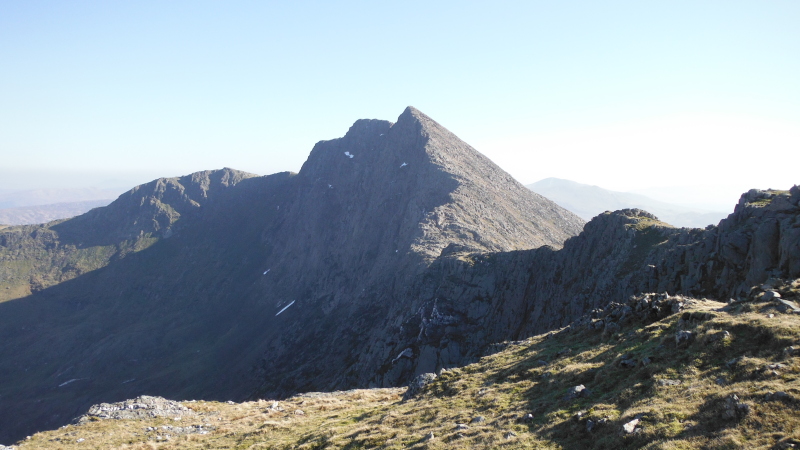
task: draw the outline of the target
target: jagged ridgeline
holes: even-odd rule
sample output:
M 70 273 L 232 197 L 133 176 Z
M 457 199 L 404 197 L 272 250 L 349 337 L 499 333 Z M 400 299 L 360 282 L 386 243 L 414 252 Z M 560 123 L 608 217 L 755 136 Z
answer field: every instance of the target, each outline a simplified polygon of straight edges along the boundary
M 110 205 L 69 220 L 39 226 L 13 227 L 0 231 L 0 291 L 6 301 L 0 304 L 0 441 L 10 441 L 40 429 L 57 427 L 86 412 L 90 405 L 153 395 L 176 399 L 240 400 L 250 398 L 282 398 L 297 392 L 403 385 L 418 375 L 472 362 L 495 342 L 518 339 L 566 325 L 590 311 L 638 293 L 657 291 L 722 299 L 747 295 L 751 286 L 770 278 L 800 278 L 800 190 L 747 192 L 730 217 L 707 229 L 676 229 L 641 210 L 626 210 L 602 214 L 586 225 L 578 217 L 522 186 L 481 154 L 416 109 L 408 108 L 396 121 L 358 120 L 343 138 L 317 143 L 299 174 L 284 173 L 261 177 L 229 169 L 155 181 L 132 190 Z
M 401 384 L 417 370 L 404 356 L 393 372 L 381 369 L 409 345 L 403 324 L 429 301 L 415 295 L 421 280 L 439 276 L 430 269 L 445 249 L 484 253 L 518 251 L 547 245 L 557 248 L 581 230 L 584 221 L 546 199 L 529 191 L 481 154 L 416 109 L 408 108 L 396 121 L 358 120 L 343 138 L 317 143 L 299 174 L 284 173 L 261 177 L 229 169 L 162 179 L 134 188 L 109 205 L 75 218 L 43 225 L 4 228 L 0 234 L 0 366 L 0 440 L 9 441 L 39 429 L 65 424 L 95 402 L 120 400 L 146 394 L 178 398 L 242 399 L 258 394 L 284 395 L 301 390 L 320 390 L 381 384 Z M 446 365 L 472 356 L 478 348 L 448 349 Z

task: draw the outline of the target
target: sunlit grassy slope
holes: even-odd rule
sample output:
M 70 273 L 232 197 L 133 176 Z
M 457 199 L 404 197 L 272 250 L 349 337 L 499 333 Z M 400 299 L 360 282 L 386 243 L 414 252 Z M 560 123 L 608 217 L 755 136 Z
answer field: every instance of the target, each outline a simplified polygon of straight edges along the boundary
M 600 314 L 556 332 L 502 345 L 504 349 L 468 366 L 445 371 L 415 398 L 403 401 L 403 388 L 300 395 L 277 403 L 267 399 L 239 404 L 198 401 L 183 402 L 192 412 L 177 420 L 173 417 L 138 420 L 95 420 L 37 434 L 17 444 L 19 449 L 60 448 L 160 449 L 207 448 L 255 449 L 474 448 L 612 449 L 629 448 L 668 449 L 711 448 L 800 448 L 800 315 L 781 311 L 776 303 L 745 302 L 728 305 L 712 301 L 671 298 L 671 304 L 684 303 L 681 312 L 661 314 L 662 320 L 619 319 L 620 329 L 599 327 Z M 572 398 L 567 393 L 579 384 L 591 391 L 588 396 Z M 691 339 L 685 344 L 676 343 L 677 332 L 690 331 Z M 611 306 L 624 311 L 624 305 Z

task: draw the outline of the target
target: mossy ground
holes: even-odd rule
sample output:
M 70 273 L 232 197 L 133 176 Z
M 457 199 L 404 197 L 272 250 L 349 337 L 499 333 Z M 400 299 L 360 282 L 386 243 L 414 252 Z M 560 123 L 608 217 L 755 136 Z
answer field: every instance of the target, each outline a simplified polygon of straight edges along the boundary
M 308 397 L 298 396 L 279 403 L 283 411 L 272 410 L 270 400 L 235 404 L 199 401 L 185 404 L 199 415 L 177 421 L 170 418 L 143 420 L 100 420 L 37 434 L 17 445 L 19 449 L 61 448 L 148 449 L 220 448 L 241 449 L 351 449 L 384 448 L 452 449 L 482 448 L 601 449 L 788 448 L 793 443 L 800 445 L 800 357 L 786 352 L 787 347 L 800 344 L 800 314 L 782 314 L 769 304 L 727 305 L 706 300 L 692 302 L 688 309 L 712 313 L 704 320 L 681 321 L 681 312 L 651 324 L 631 323 L 612 336 L 593 330 L 555 332 L 527 339 L 466 367 L 446 371 L 413 400 L 402 401 L 403 389 L 359 390 Z M 145 431 L 149 427 L 204 425 L 215 427 L 208 433 L 165 437 L 168 431 Z M 737 420 L 724 418 L 725 399 L 733 393 L 750 406 L 750 413 Z M 679 329 L 694 332 L 694 340 L 685 348 L 676 347 L 674 335 Z M 591 390 L 590 397 L 567 400 L 568 389 L 581 383 Z M 639 416 L 639 432 L 623 434 L 622 425 Z M 779 400 L 766 398 L 768 393 L 781 391 L 789 395 Z M 619 363 L 623 358 L 639 361 L 629 369 Z M 528 412 L 534 416 L 531 422 L 519 420 Z M 587 432 L 587 419 L 599 424 Z M 479 415 L 486 420 L 471 423 Z
M 6 246 L 0 245 L 0 302 L 22 298 L 36 291 L 73 279 L 81 275 L 106 266 L 115 258 L 119 259 L 129 254 L 146 249 L 156 243 L 158 239 L 149 235 L 144 235 L 133 241 L 124 240 L 112 245 L 101 245 L 86 247 L 79 247 L 59 241 L 56 234 L 44 226 L 18 226 L 9 229 L 14 231 L 16 243 Z

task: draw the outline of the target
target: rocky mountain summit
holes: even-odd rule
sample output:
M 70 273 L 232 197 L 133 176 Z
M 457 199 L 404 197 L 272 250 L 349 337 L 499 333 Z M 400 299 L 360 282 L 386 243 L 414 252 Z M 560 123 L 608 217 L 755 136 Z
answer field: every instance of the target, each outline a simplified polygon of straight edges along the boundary
M 556 249 L 582 229 L 583 220 L 522 186 L 482 155 L 421 112 L 409 107 L 396 121 L 358 120 L 343 138 L 317 143 L 299 174 L 285 173 L 259 177 L 229 169 L 155 181 L 129 191 L 111 204 L 75 218 L 38 226 L 9 227 L 0 232 L 0 291 L 6 301 L 0 304 L 0 420 L 3 440 L 69 420 L 92 403 L 119 401 L 145 394 L 172 397 L 239 399 L 268 393 L 285 395 L 300 391 L 338 389 L 370 384 L 397 385 L 413 374 L 408 367 L 378 376 L 379 368 L 395 358 L 403 319 L 424 305 L 411 295 L 444 252 L 515 252 L 548 245 Z M 454 361 L 480 350 L 467 347 L 452 355 Z
M 585 225 L 581 219 L 521 185 L 482 155 L 421 112 L 408 107 L 395 122 L 359 119 L 342 138 L 317 143 L 298 174 L 284 173 L 261 177 L 229 169 L 152 182 L 129 191 L 110 205 L 70 220 L 0 230 L 0 317 L 0 442 L 18 439 L 34 430 L 59 427 L 95 404 L 119 402 L 144 395 L 177 399 L 240 400 L 251 398 L 282 399 L 299 392 L 402 386 L 421 375 L 475 362 L 498 342 L 516 340 L 565 326 L 580 317 L 643 291 L 722 298 L 748 296 L 750 286 L 774 279 L 798 278 L 800 191 L 750 191 L 733 213 L 717 227 L 679 230 L 638 209 L 602 214 Z

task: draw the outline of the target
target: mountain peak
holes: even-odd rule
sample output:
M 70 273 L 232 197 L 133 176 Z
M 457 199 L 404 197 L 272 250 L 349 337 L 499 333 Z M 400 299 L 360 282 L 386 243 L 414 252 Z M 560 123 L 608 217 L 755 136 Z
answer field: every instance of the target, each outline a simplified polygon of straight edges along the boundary
M 438 123 L 414 107 L 408 106 L 394 123 L 382 120 L 357 120 L 342 138 L 318 142 L 300 172 L 309 192 L 308 201 L 341 204 L 341 209 L 369 211 L 373 208 L 388 208 L 383 214 L 389 222 L 417 224 L 402 237 L 396 237 L 415 252 L 430 258 L 438 257 L 442 249 L 453 243 L 485 251 L 509 251 L 549 245 L 559 247 L 567 238 L 581 231 L 583 220 L 527 189 L 483 155 Z M 470 205 L 483 205 L 480 212 L 473 210 Z M 494 222 L 491 226 L 484 220 L 490 216 Z

